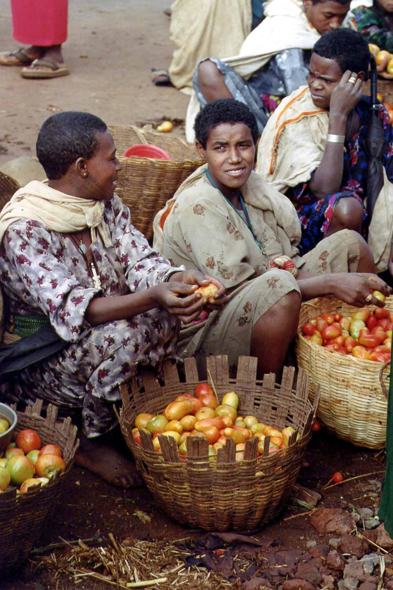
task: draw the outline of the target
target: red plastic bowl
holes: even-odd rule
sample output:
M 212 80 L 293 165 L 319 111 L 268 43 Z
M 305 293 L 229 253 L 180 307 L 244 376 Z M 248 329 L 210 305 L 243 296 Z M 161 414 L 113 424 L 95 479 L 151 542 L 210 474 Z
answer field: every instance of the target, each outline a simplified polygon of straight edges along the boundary
M 156 159 L 172 160 L 170 156 L 166 151 L 159 147 L 151 144 L 135 144 L 126 150 L 123 157 L 130 157 L 134 156 Z

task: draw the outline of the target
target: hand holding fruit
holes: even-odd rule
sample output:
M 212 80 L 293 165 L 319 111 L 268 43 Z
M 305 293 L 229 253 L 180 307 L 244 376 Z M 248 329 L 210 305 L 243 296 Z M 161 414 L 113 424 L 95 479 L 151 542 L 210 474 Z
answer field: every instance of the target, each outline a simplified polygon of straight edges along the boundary
M 229 299 L 225 296 L 226 288 L 220 281 L 215 278 L 193 269 L 189 269 L 183 273 L 183 277 L 182 279 L 184 283 L 194 285 L 199 285 L 195 292 L 201 294 L 203 298 L 208 301 L 203 305 L 211 309 L 216 309 L 227 303 Z
M 333 276 L 334 283 L 332 293 L 339 299 L 351 305 L 358 307 L 362 307 L 366 305 L 375 305 L 379 307 L 383 307 L 384 303 L 372 294 L 376 290 L 386 296 L 391 295 L 392 289 L 385 282 L 376 275 L 365 273 L 338 273 Z M 373 297 L 369 297 L 370 293 Z

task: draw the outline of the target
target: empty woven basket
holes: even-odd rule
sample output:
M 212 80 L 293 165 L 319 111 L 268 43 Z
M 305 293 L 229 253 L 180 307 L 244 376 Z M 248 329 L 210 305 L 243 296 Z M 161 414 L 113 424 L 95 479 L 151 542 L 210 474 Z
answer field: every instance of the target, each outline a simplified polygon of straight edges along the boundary
M 113 126 L 109 128 L 113 136 L 122 165 L 122 169 L 119 174 L 116 192 L 130 209 L 133 225 L 144 234 L 147 239 L 151 239 L 153 235 L 152 223 L 156 214 L 174 194 L 184 180 L 203 163 L 194 145 L 189 144 L 179 138 L 172 135 L 156 133 L 139 129 L 133 126 Z M 165 160 L 135 157 L 125 158 L 121 156 L 130 146 L 142 143 L 156 145 L 164 149 L 171 157 L 170 161 Z
M 150 437 L 141 429 L 142 446 L 135 444 L 131 432 L 137 414 L 144 412 L 159 413 L 180 394 L 193 393 L 196 385 L 200 382 L 194 357 L 185 360 L 186 383 L 181 383 L 176 366 L 169 361 L 164 366 L 164 382 L 163 386 L 153 374 L 146 371 L 142 375 L 144 387 L 139 390 L 135 383 L 123 385 L 121 391 L 123 403 L 119 419 L 123 435 L 136 460 L 136 464 L 155 500 L 172 518 L 193 527 L 197 526 L 206 530 L 255 530 L 261 527 L 281 511 L 290 495 L 302 463 L 310 433 L 315 407 L 308 399 L 308 378 L 301 370 L 298 375 L 296 391 L 292 389 L 294 369 L 285 369 L 281 385 L 275 384 L 275 375 L 265 375 L 263 382 L 256 380 L 257 358 L 240 357 L 236 379 L 229 379 L 228 357 L 220 356 L 207 357 L 207 367 L 210 371 L 220 401 L 226 392 L 235 391 L 240 399 L 239 409 L 243 415 L 254 415 L 261 421 L 281 429 L 291 425 L 300 436 L 292 435 L 289 446 L 269 455 L 267 446 L 263 455 L 257 457 L 257 437 L 246 441 L 244 461 L 235 461 L 235 446 L 231 438 L 218 453 L 217 460 L 209 460 L 207 439 L 188 437 L 188 457 L 179 457 L 176 441 L 169 437 L 160 437 L 162 454 L 154 451 Z

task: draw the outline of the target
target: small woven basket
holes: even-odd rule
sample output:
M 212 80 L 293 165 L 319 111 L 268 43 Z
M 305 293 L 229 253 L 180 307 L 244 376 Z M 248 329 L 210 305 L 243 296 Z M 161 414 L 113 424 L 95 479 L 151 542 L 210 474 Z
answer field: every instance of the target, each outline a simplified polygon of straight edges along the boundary
M 1 527 L 0 542 L 0 570 L 8 570 L 15 567 L 18 563 L 26 559 L 34 544 L 40 536 L 46 519 L 53 513 L 54 509 L 60 498 L 63 487 L 68 478 L 79 443 L 77 439 L 77 429 L 68 418 L 61 422 L 57 422 L 57 408 L 49 404 L 45 418 L 41 417 L 42 401 L 38 399 L 32 407 L 27 407 L 25 413 L 17 412 L 18 422 L 15 430 L 16 434 L 27 427 L 36 431 L 39 435 L 43 444 L 56 443 L 62 450 L 66 467 L 65 471 L 41 488 L 17 495 L 15 488 L 0 494 L 0 523 Z
M 337 312 L 349 317 L 359 309 L 349 305 L 333 297 L 323 297 L 302 304 L 296 350 L 298 365 L 311 377 L 310 394 L 312 398 L 318 385 L 320 389 L 320 398 L 317 414 L 329 430 L 340 438 L 356 445 L 373 449 L 384 448 L 386 441 L 387 400 L 382 390 L 380 379 L 388 386 L 388 372 L 380 373 L 385 366 L 377 362 L 365 360 L 330 351 L 305 339 L 301 332 L 301 325 L 327 312 Z M 393 296 L 386 299 L 386 307 L 393 312 Z
M 20 187 L 19 183 L 15 179 L 0 171 L 0 212 L 5 204 L 10 200 L 13 195 Z
M 186 178 L 203 163 L 194 145 L 189 144 L 177 137 L 167 134 L 160 134 L 139 129 L 133 126 L 114 126 L 109 127 L 114 139 L 122 166 L 122 170 L 119 173 L 116 192 L 131 210 L 132 224 L 150 240 L 153 235 L 153 221 L 155 216 L 165 205 Z M 165 160 L 135 157 L 127 158 L 122 157 L 127 148 L 139 143 L 148 144 L 153 144 L 167 151 L 171 157 L 170 161 Z
M 288 499 L 299 472 L 309 438 L 318 395 L 312 405 L 308 398 L 308 378 L 301 370 L 298 375 L 296 392 L 292 389 L 294 369 L 285 368 L 281 385 L 275 384 L 275 374 L 265 375 L 263 382 L 256 380 L 257 358 L 240 357 L 236 379 L 229 379 L 228 357 L 220 356 L 207 357 L 207 364 L 220 401 L 226 392 L 235 391 L 240 399 L 240 410 L 243 415 L 254 415 L 261 421 L 281 429 L 292 425 L 299 435 L 292 434 L 288 447 L 268 455 L 269 439 L 265 439 L 265 453 L 257 458 L 257 437 L 246 441 L 244 460 L 240 462 L 235 461 L 235 446 L 231 438 L 218 453 L 217 460 L 209 460 L 207 439 L 188 437 L 188 456 L 180 458 L 175 440 L 169 437 L 159 437 L 163 454 L 154 452 L 150 436 L 141 430 L 142 446 L 135 444 L 131 433 L 137 414 L 142 412 L 159 413 L 181 393 L 194 393 L 196 385 L 200 382 L 195 359 L 189 358 L 184 360 L 186 383 L 181 383 L 176 366 L 169 361 L 164 364 L 164 385 L 160 384 L 156 376 L 146 371 L 142 375 L 144 387 L 139 390 L 135 382 L 121 386 L 122 406 L 119 421 L 124 438 L 135 457 L 137 467 L 158 504 L 176 521 L 207 530 L 257 530 L 280 512 Z

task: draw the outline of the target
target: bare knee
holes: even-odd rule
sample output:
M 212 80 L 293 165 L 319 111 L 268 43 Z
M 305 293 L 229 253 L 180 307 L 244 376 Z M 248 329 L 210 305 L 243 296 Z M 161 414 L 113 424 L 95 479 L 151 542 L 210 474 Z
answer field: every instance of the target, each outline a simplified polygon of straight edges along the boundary
M 336 228 L 335 231 L 338 231 L 342 229 L 350 229 L 360 233 L 362 225 L 363 215 L 363 208 L 360 202 L 353 197 L 346 197 L 339 200 L 335 208 L 332 222 L 332 226 Z
M 364 272 L 375 273 L 376 271 L 373 255 L 371 250 L 368 244 L 360 234 L 355 233 L 356 238 L 358 242 L 359 248 L 359 262 L 357 270 L 359 272 Z
M 214 62 L 208 59 L 199 64 L 198 69 L 198 80 L 200 89 L 205 99 L 209 102 L 221 98 L 227 98 L 232 97 L 224 82 L 224 77 Z

